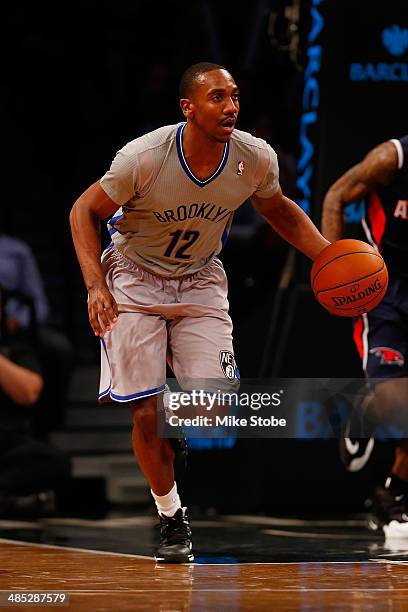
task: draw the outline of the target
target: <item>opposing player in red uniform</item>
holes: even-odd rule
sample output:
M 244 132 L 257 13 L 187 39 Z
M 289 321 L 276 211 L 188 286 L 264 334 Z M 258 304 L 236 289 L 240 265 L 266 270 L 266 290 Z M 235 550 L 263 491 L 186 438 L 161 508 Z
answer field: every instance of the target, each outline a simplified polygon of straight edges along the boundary
M 350 169 L 332 185 L 325 198 L 323 208 L 322 232 L 331 242 L 343 236 L 344 208 L 347 204 L 365 199 L 366 214 L 362 221 L 367 240 L 379 249 L 385 259 L 390 275 L 388 291 L 381 304 L 372 311 L 356 319 L 354 325 L 354 339 L 361 357 L 363 369 L 369 379 L 384 379 L 370 386 L 371 392 L 363 402 L 366 430 L 357 436 L 358 418 L 352 416 L 347 425 L 344 438 L 340 440 L 342 460 L 349 471 L 358 471 L 366 464 L 374 445 L 374 438 L 370 436 L 376 424 L 393 424 L 403 428 L 408 416 L 408 135 L 381 144 L 370 151 L 362 161 Z M 382 528 L 387 535 L 408 537 L 408 440 L 402 440 L 396 450 L 396 456 L 391 472 L 384 485 L 376 488 L 371 526 L 375 529 Z

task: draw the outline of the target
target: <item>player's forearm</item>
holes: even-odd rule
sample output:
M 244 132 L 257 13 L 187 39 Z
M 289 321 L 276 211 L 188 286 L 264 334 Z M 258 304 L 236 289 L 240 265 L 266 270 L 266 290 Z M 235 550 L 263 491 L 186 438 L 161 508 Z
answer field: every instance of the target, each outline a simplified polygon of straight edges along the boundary
M 271 210 L 262 210 L 262 207 L 257 206 L 257 210 L 274 229 L 277 233 L 293 246 L 312 260 L 314 260 L 317 256 L 329 243 L 320 233 L 311 220 L 297 204 L 283 195 L 278 204 Z
M 16 404 L 28 406 L 34 404 L 38 399 L 43 387 L 43 378 L 37 373 L 20 366 L 11 361 L 5 356 L 0 354 L 0 386 L 3 390 Z
M 73 241 L 77 256 L 81 269 L 85 284 L 88 290 L 105 284 L 105 280 L 100 261 L 100 218 L 94 213 L 82 202 L 80 198 L 74 205 L 70 214 L 70 222 Z
M 333 242 L 342 238 L 344 229 L 344 209 L 343 211 L 344 202 L 341 198 L 340 193 L 335 189 L 330 189 L 324 200 L 322 218 L 322 235 L 331 242 Z
M 322 233 L 328 240 L 333 241 L 341 238 L 343 234 L 344 222 L 344 207 L 351 202 L 358 202 L 379 185 L 388 185 L 397 171 L 398 165 L 398 157 L 397 150 L 394 144 L 389 141 L 380 145 L 368 153 L 364 160 L 351 168 L 338 179 L 331 187 L 327 193 L 323 204 Z

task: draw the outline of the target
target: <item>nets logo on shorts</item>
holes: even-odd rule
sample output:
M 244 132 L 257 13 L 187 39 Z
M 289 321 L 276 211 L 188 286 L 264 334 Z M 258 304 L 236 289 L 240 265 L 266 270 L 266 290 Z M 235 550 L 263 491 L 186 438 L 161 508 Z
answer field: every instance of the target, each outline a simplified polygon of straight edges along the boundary
M 403 356 L 400 352 L 395 350 L 388 347 L 377 347 L 370 349 L 369 353 L 381 359 L 380 360 L 380 365 L 396 365 L 402 367 L 405 361 Z
M 237 376 L 237 369 L 233 353 L 229 351 L 220 351 L 219 356 L 220 364 L 222 369 L 225 376 L 228 380 L 234 380 Z

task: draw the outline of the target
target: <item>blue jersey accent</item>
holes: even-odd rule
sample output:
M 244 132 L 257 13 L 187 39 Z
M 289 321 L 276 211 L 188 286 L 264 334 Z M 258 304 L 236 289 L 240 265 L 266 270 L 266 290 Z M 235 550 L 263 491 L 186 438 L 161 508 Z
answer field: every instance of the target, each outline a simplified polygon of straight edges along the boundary
M 100 336 L 100 341 L 103 347 L 104 351 L 106 355 L 109 366 L 111 365 L 110 362 L 109 356 L 107 350 L 106 344 L 104 339 L 101 337 Z
M 115 217 L 114 215 L 108 222 L 108 224 L 113 225 L 116 221 L 120 220 L 125 216 L 122 214 L 119 215 Z
M 157 394 L 163 391 L 166 385 L 162 385 L 161 387 L 155 388 L 141 392 L 124 396 L 116 394 L 111 392 L 111 383 L 108 388 L 99 394 L 99 399 L 109 394 L 111 398 L 119 402 L 128 402 L 136 399 L 140 399 L 146 397 Z
M 182 136 L 184 128 L 186 124 L 180 125 L 177 131 L 176 141 L 177 151 L 181 166 L 188 177 L 198 186 L 203 187 L 218 177 L 224 168 L 227 162 L 229 154 L 230 142 L 225 143 L 224 149 L 224 153 L 221 161 L 218 167 L 212 175 L 207 179 L 203 181 L 197 178 L 191 171 L 186 161 L 183 150 L 182 140 Z
M 98 397 L 99 401 L 101 399 L 110 393 L 111 389 L 111 383 L 108 388 L 103 391 L 99 393 Z
M 100 342 L 106 355 L 107 360 L 110 368 L 110 361 L 105 341 L 101 336 L 100 338 Z M 104 397 L 110 393 L 111 387 L 111 380 L 108 388 L 103 391 L 99 393 L 98 399 L 100 399 Z
M 117 232 L 118 230 L 114 227 L 114 223 L 124 218 L 124 214 L 119 214 L 121 215 L 114 216 L 109 219 L 107 223 L 108 231 L 110 235 L 111 236 Z
M 228 239 L 228 236 L 229 234 L 226 228 L 225 228 L 221 238 L 222 247 L 224 247 Z
M 159 387 L 151 389 L 141 392 L 132 394 L 125 396 L 114 393 L 111 392 L 111 380 L 108 388 L 103 391 L 99 393 L 99 400 L 109 394 L 111 398 L 117 401 L 122 402 L 128 402 L 133 400 L 142 398 L 157 394 L 165 390 L 165 386 L 164 384 Z M 106 344 L 104 339 L 101 336 L 100 341 L 106 356 L 110 368 L 111 366 L 110 361 Z
M 157 394 L 165 390 L 165 385 L 161 385 L 160 387 L 155 388 L 141 392 L 124 396 L 113 393 L 110 394 L 111 398 L 117 401 L 122 402 L 127 402 L 132 400 L 141 398 L 146 397 Z

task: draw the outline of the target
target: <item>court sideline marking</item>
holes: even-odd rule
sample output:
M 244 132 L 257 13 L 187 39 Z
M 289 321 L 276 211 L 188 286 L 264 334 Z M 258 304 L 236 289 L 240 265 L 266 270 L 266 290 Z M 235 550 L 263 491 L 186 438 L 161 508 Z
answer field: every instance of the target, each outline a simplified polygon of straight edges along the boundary
M 87 549 L 56 545 L 39 543 L 35 543 L 27 541 L 0 538 L 0 544 L 3 543 L 19 545 L 24 546 L 35 546 L 35 547 L 52 549 L 67 550 L 73 552 L 80 552 L 93 554 L 98 555 L 123 556 L 124 557 L 136 558 L 150 560 L 154 560 L 154 557 L 142 555 L 134 555 L 126 553 L 120 553 L 108 551 L 104 551 L 92 549 Z

